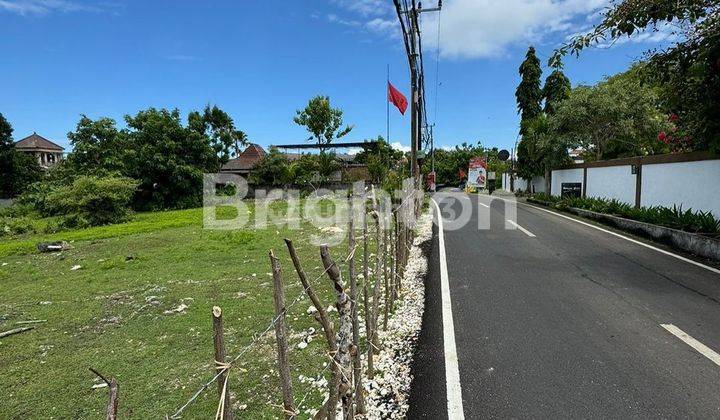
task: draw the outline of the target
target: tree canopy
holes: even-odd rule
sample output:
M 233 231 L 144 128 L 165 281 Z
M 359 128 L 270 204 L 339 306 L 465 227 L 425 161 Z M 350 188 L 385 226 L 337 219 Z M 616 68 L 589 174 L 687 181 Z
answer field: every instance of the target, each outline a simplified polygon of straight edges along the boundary
M 587 47 L 602 42 L 612 42 L 644 31 L 670 28 L 679 40 L 663 50 L 648 51 L 646 59 L 647 65 L 643 67 L 645 81 L 651 84 L 656 83 L 660 85 L 661 91 L 659 101 L 664 112 L 672 117 L 678 130 L 673 137 L 697 149 L 708 149 L 720 152 L 720 3 L 716 0 L 622 0 L 614 3 L 604 14 L 604 19 L 589 32 L 575 37 L 555 51 L 549 62 L 552 67 L 567 53 L 578 55 Z
M 13 133 L 13 128 L 7 119 L 0 112 L 0 198 L 12 198 L 20 194 L 31 184 L 42 178 L 42 170 L 34 156 L 17 151 L 14 146 Z
M 333 141 L 346 135 L 352 130 L 353 126 L 347 126 L 341 129 L 343 122 L 343 111 L 337 108 L 332 108 L 330 104 L 330 97 L 320 95 L 311 99 L 305 108 L 297 111 L 294 122 L 299 125 L 304 126 L 311 135 L 307 140 L 313 140 L 320 146 L 329 144 Z

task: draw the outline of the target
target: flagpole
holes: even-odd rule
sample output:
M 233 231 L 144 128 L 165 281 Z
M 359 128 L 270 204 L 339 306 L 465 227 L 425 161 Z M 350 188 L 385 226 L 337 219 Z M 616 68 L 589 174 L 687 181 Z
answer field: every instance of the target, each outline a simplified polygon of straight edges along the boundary
M 387 81 L 385 89 L 386 109 L 386 140 L 389 145 L 390 143 L 390 131 L 389 116 L 390 110 L 389 103 L 390 103 L 388 95 L 390 80 L 389 82 L 390 70 L 389 62 L 387 65 Z

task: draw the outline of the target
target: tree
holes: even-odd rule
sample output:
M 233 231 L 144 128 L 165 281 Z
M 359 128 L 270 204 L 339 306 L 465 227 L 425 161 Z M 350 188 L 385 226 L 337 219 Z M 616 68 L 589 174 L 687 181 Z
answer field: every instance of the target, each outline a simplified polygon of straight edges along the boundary
M 553 169 L 564 164 L 569 163 L 568 150 L 569 145 L 564 137 L 557 134 L 557 127 L 552 127 L 553 119 L 547 114 L 541 114 L 535 118 L 524 122 L 525 139 L 527 140 L 528 144 L 532 144 L 534 157 L 537 164 L 537 169 L 543 172 L 545 184 L 545 191 L 549 194 L 551 186 L 551 174 Z
M 540 87 L 542 71 L 540 66 L 540 62 L 536 55 L 534 47 L 530 46 L 525 59 L 518 70 L 521 77 L 521 81 L 516 91 L 516 98 L 518 106 L 518 112 L 521 117 L 521 121 L 529 120 L 535 118 L 542 112 L 541 103 L 543 96 L 543 92 Z
M 662 50 L 647 52 L 648 65 L 644 67 L 646 81 L 661 83 L 662 87 L 661 102 L 666 113 L 675 116 L 681 136 L 694 141 L 696 149 L 720 150 L 720 3 L 716 0 L 622 0 L 614 3 L 604 14 L 603 20 L 589 33 L 576 36 L 557 50 L 550 59 L 550 65 L 554 65 L 562 56 L 569 53 L 577 55 L 586 48 L 600 42 L 610 42 L 648 30 L 656 30 L 662 25 L 671 28 L 679 41 Z
M 561 103 L 552 118 L 552 125 L 556 136 L 562 137 L 567 145 L 581 146 L 591 153 L 589 158 L 597 160 L 620 157 L 654 154 L 662 151 L 666 148 L 657 138 L 659 132 L 665 128 L 665 117 L 657 108 L 657 96 L 653 89 L 641 83 L 633 72 L 627 72 L 607 79 L 595 86 L 581 86 L 573 90 L 568 98 Z
M 333 140 L 338 139 L 346 135 L 352 130 L 353 126 L 347 126 L 343 129 L 339 129 L 343 124 L 343 112 L 339 109 L 330 107 L 330 98 L 327 96 L 316 96 L 309 101 L 307 106 L 302 110 L 298 110 L 293 122 L 299 125 L 304 126 L 311 135 L 307 140 L 314 140 L 321 148 L 321 153 L 323 150 L 322 146 L 330 144 Z
M 250 174 L 250 181 L 256 184 L 262 185 L 279 186 L 283 186 L 289 184 L 293 181 L 290 170 L 290 165 L 286 155 L 282 153 L 276 148 L 272 147 L 269 151 L 254 167 Z
M 236 129 L 233 119 L 225 112 L 216 106 L 207 105 L 203 112 L 193 111 L 188 116 L 188 124 L 190 128 L 204 136 L 209 138 L 211 147 L 218 156 L 221 164 L 226 163 L 231 155 L 231 149 L 234 149 L 234 156 L 239 155 L 240 146 L 247 146 L 247 137 L 245 133 Z
M 139 112 L 134 116 L 128 115 L 124 117 L 128 128 L 121 133 L 126 137 L 128 148 L 124 157 L 126 167 L 122 174 L 140 181 L 139 192 L 135 200 L 135 206 L 142 209 L 169 208 L 183 208 L 200 205 L 202 194 L 202 175 L 207 172 L 216 172 L 220 169 L 221 160 L 209 137 L 198 131 L 196 125 L 190 128 L 183 126 L 178 109 L 172 110 L 152 108 Z M 198 120 L 194 116 L 192 124 L 197 124 Z
M 565 75 L 559 67 L 553 71 L 546 79 L 543 89 L 543 96 L 545 100 L 544 111 L 546 114 L 551 115 L 555 113 L 560 103 L 569 97 L 571 89 L 571 84 L 569 79 Z
M 115 120 L 108 118 L 101 118 L 97 120 L 93 120 L 82 114 L 74 132 L 69 132 L 67 136 L 74 149 L 68 156 L 66 164 L 68 169 L 73 171 L 77 174 L 90 175 L 100 175 L 115 172 L 122 173 L 125 168 L 125 157 L 127 146 L 125 142 L 126 137 L 117 130 Z
M 540 66 L 540 62 L 536 55 L 534 47 L 530 46 L 525 59 L 518 70 L 521 77 L 521 81 L 516 91 L 516 98 L 518 106 L 518 112 L 521 117 L 520 131 L 521 139 L 519 144 L 517 153 L 518 157 L 518 174 L 524 178 L 529 179 L 538 174 L 538 170 L 537 156 L 534 154 L 533 145 L 529 144 L 524 135 L 524 123 L 537 117 L 542 113 L 541 103 L 543 98 L 543 92 L 540 86 L 542 71 Z
M 42 171 L 35 157 L 18 151 L 15 148 L 12 135 L 13 131 L 11 124 L 6 119 L 0 112 L 0 197 L 5 198 L 13 198 L 21 193 L 31 184 L 42 178 Z

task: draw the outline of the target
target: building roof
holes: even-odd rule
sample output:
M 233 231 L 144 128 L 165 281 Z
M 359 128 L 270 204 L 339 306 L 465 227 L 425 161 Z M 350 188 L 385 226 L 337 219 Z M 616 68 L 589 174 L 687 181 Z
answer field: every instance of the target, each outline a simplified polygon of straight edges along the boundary
M 33 134 L 15 143 L 15 147 L 18 149 L 27 151 L 38 150 L 51 150 L 61 152 L 65 149 L 64 148 L 37 134 L 33 132 Z
M 251 143 L 239 156 L 229 161 L 223 166 L 221 170 L 226 171 L 249 171 L 265 156 L 266 152 L 261 146 Z

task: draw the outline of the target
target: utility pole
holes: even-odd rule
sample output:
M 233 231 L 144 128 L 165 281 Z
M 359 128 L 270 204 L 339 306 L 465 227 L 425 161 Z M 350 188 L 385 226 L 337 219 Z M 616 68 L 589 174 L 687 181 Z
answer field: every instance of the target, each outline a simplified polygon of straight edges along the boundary
M 402 1 L 407 7 L 403 10 L 399 0 L 394 0 L 397 14 L 400 22 L 409 63 L 411 86 L 411 172 L 416 188 L 420 188 L 420 173 L 417 156 L 421 146 L 424 113 L 423 114 L 424 94 L 424 80 L 422 60 L 422 49 L 420 32 L 419 17 L 421 13 L 441 11 L 442 0 L 438 4 L 436 8 L 423 9 L 421 3 L 413 0 L 409 6 L 407 0 Z

